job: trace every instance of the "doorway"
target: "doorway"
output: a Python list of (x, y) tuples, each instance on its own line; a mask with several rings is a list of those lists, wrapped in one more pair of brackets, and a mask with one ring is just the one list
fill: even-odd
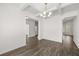
[(74, 35), (73, 34), (73, 24), (75, 16), (71, 16), (73, 17), (68, 17), (64, 18), (63, 23), (63, 39), (62, 43), (63, 41), (63, 46), (64, 46), (68, 48), (76, 47), (76, 46), (73, 39)]
[(31, 18), (27, 18), (29, 19), (26, 19), (26, 24), (30, 25), (29, 26), (29, 34), (27, 40), (26, 38), (26, 43), (28, 48), (32, 48), (36, 46), (37, 44), (38, 46), (38, 21)]

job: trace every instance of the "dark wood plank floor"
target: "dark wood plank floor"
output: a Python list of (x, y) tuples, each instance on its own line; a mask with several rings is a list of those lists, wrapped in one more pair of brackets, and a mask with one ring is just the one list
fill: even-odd
[[(40, 40), (38, 45), (30, 49), (29, 49), (25, 46), (12, 51), (6, 53), (1, 55), (2, 56), (79, 56), (79, 49), (77, 47), (67, 48), (62, 45), (62, 43), (57, 42), (43, 39), (41, 40)], [(74, 46), (75, 46), (75, 45), (74, 44)]]

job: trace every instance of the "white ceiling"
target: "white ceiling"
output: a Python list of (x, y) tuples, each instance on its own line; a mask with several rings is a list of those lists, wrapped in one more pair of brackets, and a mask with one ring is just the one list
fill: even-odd
[[(29, 5), (37, 10), (42, 12), (43, 11), (44, 11), (45, 4), (43, 3), (27, 3), (26, 6), (28, 6), (24, 8), (27, 8)], [(50, 8), (54, 9), (58, 7), (59, 3), (47, 3), (48, 9), (52, 9)], [(71, 3), (61, 3), (61, 7), (63, 7), (69, 5)]]
[[(41, 3), (34, 3), (36, 4), (32, 3), (33, 4), (29, 4), (36, 9), (41, 12), (43, 12), (45, 7), (45, 4)], [(53, 3), (49, 3), (47, 4), (48, 8), (48, 9), (55, 8), (57, 8), (55, 7), (59, 4), (57, 3), (55, 3), (51, 4)]]
[[(31, 14), (35, 17), (37, 17), (39, 13), (44, 11), (45, 5), (44, 3), (26, 3), (21, 5), (23, 11), (29, 12)], [(48, 3), (47, 6), (48, 6), (48, 10), (52, 11), (58, 8), (58, 7), (60, 3)], [(61, 7), (64, 7), (71, 4), (72, 3), (61, 3)]]

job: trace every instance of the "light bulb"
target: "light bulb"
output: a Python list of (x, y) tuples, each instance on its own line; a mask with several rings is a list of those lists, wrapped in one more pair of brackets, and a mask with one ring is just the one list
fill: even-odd
[(44, 11), (43, 14), (46, 15), (46, 11)]
[(40, 14), (40, 16), (43, 16), (43, 14)]
[(48, 17), (52, 15), (52, 13), (50, 11), (48, 14)]

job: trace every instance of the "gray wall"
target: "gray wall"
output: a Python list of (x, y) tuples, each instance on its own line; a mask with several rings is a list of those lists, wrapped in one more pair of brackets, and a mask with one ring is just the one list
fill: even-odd
[(63, 32), (64, 34), (68, 34), (73, 35), (73, 20), (69, 19), (71, 20), (68, 20), (64, 22), (63, 23)]
[(25, 45), (26, 43), (25, 44), (26, 40), (25, 42), (26, 38), (26, 31), (27, 33), (26, 28), (26, 23), (25, 16), (21, 10), (19, 9), (18, 8), (18, 4), (10, 4), (4, 3), (6, 4), (0, 4), (0, 53), (2, 53), (15, 49)]
[(79, 48), (79, 13), (75, 19), (74, 18), (73, 28), (74, 26), (73, 31), (74, 37), (74, 41), (78, 48)]

